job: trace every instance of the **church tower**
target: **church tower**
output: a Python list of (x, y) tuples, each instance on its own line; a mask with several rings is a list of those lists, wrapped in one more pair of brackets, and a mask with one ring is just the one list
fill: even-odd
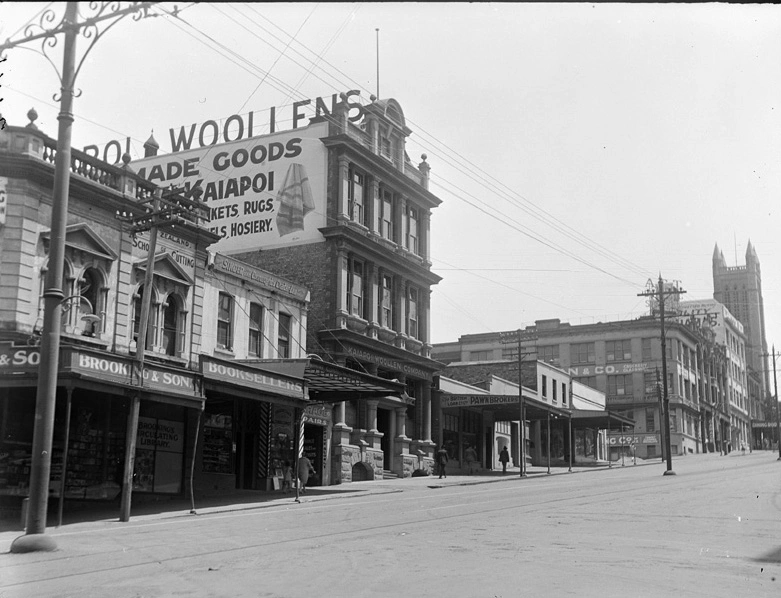
[(745, 266), (728, 267), (717, 243), (714, 250), (712, 263), (713, 271), (714, 299), (725, 305), (729, 310), (743, 325), (747, 340), (747, 365), (756, 372), (761, 373), (763, 398), (770, 391), (769, 374), (766, 365), (767, 344), (765, 332), (765, 322), (761, 280), (761, 272), (759, 260), (755, 249), (749, 239), (745, 257)]

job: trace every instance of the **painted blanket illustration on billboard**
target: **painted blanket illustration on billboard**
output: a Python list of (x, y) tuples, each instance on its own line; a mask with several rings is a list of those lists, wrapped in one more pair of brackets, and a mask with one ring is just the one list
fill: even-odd
[(277, 197), (279, 209), (276, 222), (281, 237), (295, 232), (305, 230), (304, 219), (309, 213), (315, 210), (315, 206), (311, 189), (304, 165), (298, 163), (294, 163), (289, 166), (283, 186)]
[(191, 149), (193, 144), (184, 144), (182, 151), (138, 160), (132, 165), (140, 175), (162, 187), (183, 187), (188, 191), (196, 187), (202, 190), (200, 198), (210, 207), (209, 228), (222, 238), (208, 249), (227, 255), (250, 251), (323, 241), (319, 229), (326, 225), (326, 170), (327, 152), (320, 139), (328, 134), (326, 122), (294, 130)]

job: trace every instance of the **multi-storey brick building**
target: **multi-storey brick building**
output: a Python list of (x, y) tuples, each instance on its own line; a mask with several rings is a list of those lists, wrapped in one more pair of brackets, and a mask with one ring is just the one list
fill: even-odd
[[(170, 199), (131, 169), (127, 155), (122, 166), (111, 165), (73, 149), (65, 242), (61, 339), (56, 394), (50, 492), (66, 509), (71, 500), (113, 500), (121, 493), (137, 500), (175, 496), (231, 493), (237, 489), (270, 490), (278, 485), (283, 462), (296, 459), (300, 429), (308, 431), (303, 447), (318, 468), (318, 483), (328, 483), (331, 411), (327, 404), (338, 390), (339, 397), (404, 396), (404, 385), (308, 357), (305, 346), (309, 293), (304, 286), (206, 249), (222, 238), (208, 227), (209, 204), (177, 193)], [(39, 367), (44, 281), (48, 267), (56, 142), (36, 128), (32, 110), (30, 125), (0, 129), (0, 357), (0, 506), (18, 514), (29, 487)], [(176, 216), (158, 226), (156, 235), (139, 221), (146, 221), (154, 205)], [(138, 351), (144, 296), (148, 296), (150, 316), (144, 351)]]
[[(132, 490), (153, 493), (183, 493), (186, 487), (186, 464), (204, 400), (196, 369), (202, 333), (203, 282), (207, 259), (206, 247), (217, 239), (204, 225), (206, 214), (198, 202), (182, 199), (189, 208), (178, 215), (176, 232), (160, 232), (151, 277), (151, 322), (143, 367), (139, 367), (137, 344), (141, 297), (148, 261), (149, 233), (134, 235), (116, 215), (150, 211), (155, 187), (136, 176), (127, 166), (112, 166), (73, 149), (70, 162), (69, 209), (67, 214), (61, 308), (62, 322), (55, 413), (50, 495), (61, 499), (114, 499), (132, 479)], [(44, 287), (50, 251), (56, 142), (37, 129), (34, 110), (26, 127), (6, 126), (0, 133), (0, 183), (5, 201), (0, 233), (0, 494), (16, 508), (28, 493), (40, 347)], [(135, 456), (135, 478), (125, 473)]]
[[(636, 320), (573, 326), (557, 319), (540, 321), (522, 331), (523, 351), (569, 372), (575, 380), (605, 393), (608, 409), (617, 411), (635, 422), (636, 453), (639, 458), (661, 457), (662, 453), (661, 381), (662, 353), (658, 320), (647, 316)], [(720, 447), (730, 436), (730, 412), (726, 392), (728, 363), (718, 345), (706, 343), (706, 338), (690, 327), (670, 320), (667, 327), (668, 395), (670, 399), (671, 443), (673, 454), (687, 454)], [(456, 343), (436, 344), (433, 354), (436, 359), (466, 361), (502, 359), (510, 348), (502, 342), (500, 333), (463, 335)]]
[(425, 159), (416, 167), (410, 161), (404, 148), (410, 132), (400, 105), (394, 100), (374, 100), (360, 109), (360, 120), (352, 119), (346, 95), (328, 118), (313, 119), (312, 128), (328, 123), (321, 140), (328, 154), (324, 187), (314, 189), (315, 196), (324, 195), (325, 220), (312, 242), (239, 255), (242, 259), (307, 286), (312, 293), (306, 350), (344, 366), (384, 378), (398, 380), (407, 386), (405, 398), (391, 396), (339, 403), (334, 412), (332, 478), (335, 482), (392, 474), (408, 476), (423, 461), (430, 463), (434, 453), (431, 435), (431, 383), (440, 365), (430, 358), (429, 324), (430, 288), (441, 279), (431, 271), (429, 236), (431, 212), (441, 201), (428, 190), (429, 167)]
[[(212, 229), (222, 237), (212, 250), (281, 277), (311, 291), (304, 354), (332, 364), (343, 374), (352, 370), (354, 378), (373, 382), (374, 390), (365, 389), (350, 393), (347, 384), (327, 396), (338, 406), (317, 420), (327, 422), (325, 434), (314, 425), (304, 426), (304, 441), (307, 446), (324, 446), (326, 479), (332, 483), (390, 475), (406, 475), (432, 461), (431, 418), (431, 384), (439, 364), (430, 358), (429, 329), (430, 288), (441, 279), (431, 272), (429, 243), (430, 213), (441, 201), (428, 190), (428, 163), (412, 164), (404, 151), (409, 133), (401, 106), (394, 100), (373, 101), (365, 106), (353, 101), (354, 91), (332, 98), (330, 110), (321, 98), (312, 103), (314, 115), (307, 121), (300, 112), (309, 100), (294, 104), (293, 129), (258, 137), (248, 137), (221, 144), (205, 145), (204, 135), (178, 138), (183, 151), (140, 161), (133, 165), (152, 181), (202, 187), (204, 201), (211, 207)], [(225, 136), (242, 137), (246, 128), (230, 134), (229, 123), (242, 119), (236, 114), (226, 120)], [(387, 380), (384, 393), (374, 379)], [(257, 367), (269, 367), (262, 358), (255, 358)], [(201, 127), (217, 130), (214, 120)], [(233, 359), (253, 359), (235, 352)], [(406, 392), (393, 391), (399, 384)], [(198, 139), (203, 147), (192, 147)]]

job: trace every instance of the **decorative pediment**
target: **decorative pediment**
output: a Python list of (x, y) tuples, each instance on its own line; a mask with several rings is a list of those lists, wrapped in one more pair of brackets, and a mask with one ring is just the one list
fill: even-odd
[[(163, 252), (155, 256), (154, 263), (154, 272), (155, 276), (162, 277), (183, 285), (191, 286), (194, 283), (192, 277), (180, 266), (169, 252)], [(146, 272), (146, 258), (135, 261), (133, 265), (138, 271)]]
[[(112, 261), (117, 260), (117, 253), (94, 232), (87, 223), (81, 223), (68, 226), (66, 229), (66, 237), (65, 244), (67, 248), (78, 250), (94, 256), (101, 259)], [(51, 231), (48, 230), (41, 233), (41, 237), (46, 241), (48, 249)]]

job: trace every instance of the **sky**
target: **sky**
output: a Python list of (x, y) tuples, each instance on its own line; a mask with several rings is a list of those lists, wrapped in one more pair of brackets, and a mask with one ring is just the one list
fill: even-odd
[[(443, 201), (431, 217), (431, 269), (444, 278), (432, 291), (431, 340), (435, 343), (454, 341), (464, 334), (513, 330), (550, 317), (576, 324), (632, 319), (647, 312), (646, 298), (639, 297), (649, 279), (679, 280), (689, 300), (712, 298), (712, 253), (717, 242), (729, 266), (744, 265), (748, 240), (755, 246), (761, 265), (768, 345), (781, 344), (781, 254), (779, 202), (781, 195), (781, 6), (724, 4), (458, 3), (188, 4), (163, 2), (150, 9), (155, 16), (136, 21), (126, 17), (104, 32), (86, 55), (76, 83), (82, 94), (74, 102), (73, 148), (129, 139), (132, 159), (143, 157), (143, 143), (153, 131), (162, 151), (170, 151), (169, 129), (254, 111), (262, 115), (300, 100), (356, 89), (399, 101), (411, 131), (406, 151), (415, 165), (424, 153), (431, 168), (431, 191)], [(0, 66), (0, 112), (10, 125), (25, 126), (30, 107), (38, 111), (37, 126), (53, 138), (57, 132), (59, 78), (37, 42), (9, 50)], [(22, 39), (25, 25), (38, 23), (47, 5), (61, 17), (64, 3), (0, 3), (0, 39)], [(62, 43), (49, 51), (53, 64), (60, 65)], [(91, 41), (81, 37), (76, 44), (81, 57)]]

